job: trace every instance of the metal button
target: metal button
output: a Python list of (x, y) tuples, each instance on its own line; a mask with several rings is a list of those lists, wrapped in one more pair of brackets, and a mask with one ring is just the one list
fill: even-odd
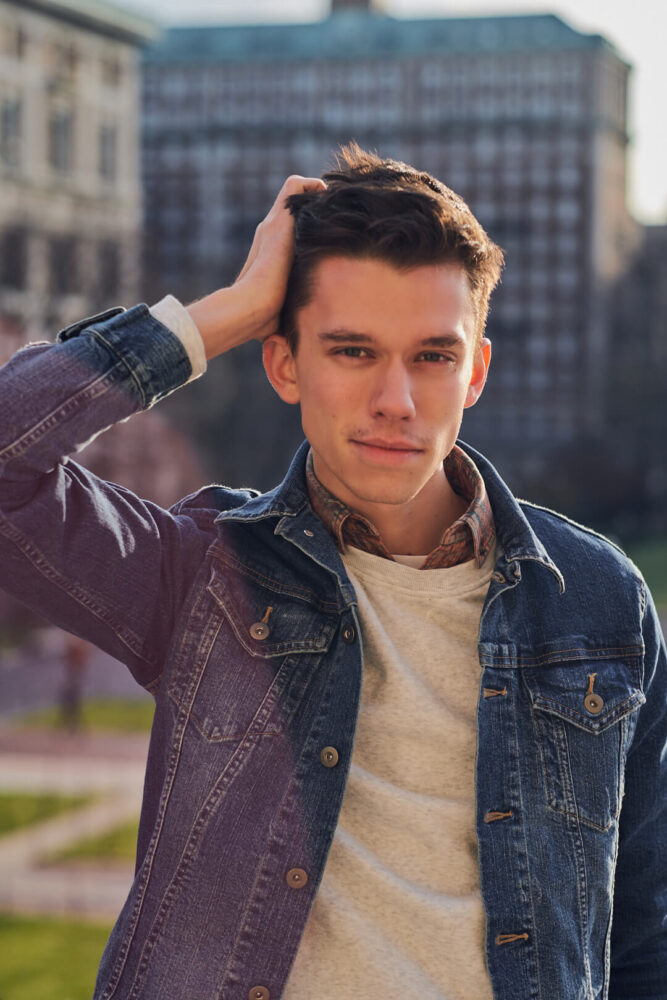
[(310, 538), (314, 537), (314, 533), (312, 530), (308, 529), (304, 529), (304, 535), (305, 535)]
[(591, 714), (596, 715), (600, 713), (604, 706), (604, 701), (600, 696), (594, 693), (586, 694), (584, 701), (585, 709)]
[(354, 628), (350, 625), (346, 625), (342, 631), (342, 637), (344, 641), (349, 644), (354, 643), (356, 633)]
[(492, 574), (492, 581), (499, 583), (506, 583), (505, 578), (502, 573), (495, 571)]
[(270, 634), (270, 628), (267, 623), (259, 621), (261, 622), (256, 622), (250, 626), (249, 631), (251, 636), (256, 640), (261, 641), (266, 639)]
[(249, 1000), (269, 1000), (270, 996), (270, 992), (268, 988), (264, 986), (255, 986), (249, 991), (248, 996)]
[(286, 875), (286, 881), (289, 887), (295, 889), (300, 889), (304, 887), (308, 880), (308, 876), (305, 870), (301, 868), (293, 868), (288, 871)]
[(325, 746), (320, 753), (320, 761), (325, 767), (332, 768), (338, 763), (339, 757), (338, 751), (333, 746)]

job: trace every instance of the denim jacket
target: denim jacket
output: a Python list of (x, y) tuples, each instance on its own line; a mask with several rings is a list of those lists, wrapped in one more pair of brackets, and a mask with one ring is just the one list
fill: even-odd
[[(156, 699), (133, 885), (102, 958), (94, 1000), (279, 1000), (333, 841), (351, 759), (361, 685), (362, 647), (354, 592), (331, 538), (309, 504), (304, 475), (305, 446), (298, 452), (281, 486), (264, 495), (210, 485), (167, 511), (95, 476), (65, 457), (110, 424), (148, 407), (187, 380), (192, 370), (180, 341), (141, 306), (67, 329), (56, 344), (34, 344), (18, 352), (0, 371), (0, 584), (60, 625), (91, 640), (123, 662)], [(483, 475), (494, 512), (501, 550), (480, 621), (476, 797), (480, 884), (487, 920), (486, 957), (496, 1000), (667, 1000), (666, 655), (652, 600), (636, 567), (605, 539), (547, 510), (516, 500), (488, 461), (468, 448)]]

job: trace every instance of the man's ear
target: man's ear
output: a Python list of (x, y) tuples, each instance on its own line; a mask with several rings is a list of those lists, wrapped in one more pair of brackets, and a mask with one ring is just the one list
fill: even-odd
[(484, 337), (475, 352), (472, 374), (463, 408), (467, 408), (475, 404), (481, 395), (486, 381), (491, 359), (491, 341)]
[(263, 362), (266, 374), (272, 386), (283, 401), (290, 404), (297, 404), (300, 400), (295, 360), (286, 338), (278, 334), (273, 334), (263, 341)]

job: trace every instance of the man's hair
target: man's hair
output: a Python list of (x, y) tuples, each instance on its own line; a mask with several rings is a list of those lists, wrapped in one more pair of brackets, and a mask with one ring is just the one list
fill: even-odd
[(337, 155), (335, 168), (323, 174), (327, 190), (291, 195), (286, 202), (295, 220), (295, 251), (279, 328), (294, 354), (298, 345), (297, 312), (309, 302), (313, 292), (314, 269), (321, 260), (335, 256), (381, 260), (401, 269), (437, 264), (459, 263), (467, 273), (475, 317), (476, 345), (481, 341), (488, 312), (490, 295), (499, 280), (503, 262), (503, 252), (491, 240), (463, 200), (437, 179), (402, 162), (383, 158), (352, 143), (342, 147)]

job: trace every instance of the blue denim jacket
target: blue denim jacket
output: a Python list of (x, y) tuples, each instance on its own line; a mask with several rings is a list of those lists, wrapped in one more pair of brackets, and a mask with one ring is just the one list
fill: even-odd
[[(6, 589), (122, 660), (156, 699), (134, 882), (101, 961), (95, 1000), (277, 1000), (285, 984), (327, 857), (346, 784), (361, 688), (362, 650), (354, 593), (332, 539), (309, 505), (304, 476), (305, 447), (298, 452), (282, 485), (265, 495), (211, 485), (166, 511), (62, 458), (107, 426), (151, 405), (190, 377), (190, 364), (180, 342), (142, 306), (64, 332), (57, 345), (32, 345), (18, 352), (0, 372), (0, 582)], [(487, 962), (496, 1000), (667, 999), (666, 656), (652, 601), (636, 568), (608, 541), (549, 511), (516, 500), (490, 464), (469, 448), (486, 482), (502, 549), (481, 616), (476, 788), (480, 883), (487, 919)], [(295, 867), (306, 871), (299, 889), (285, 876)]]

